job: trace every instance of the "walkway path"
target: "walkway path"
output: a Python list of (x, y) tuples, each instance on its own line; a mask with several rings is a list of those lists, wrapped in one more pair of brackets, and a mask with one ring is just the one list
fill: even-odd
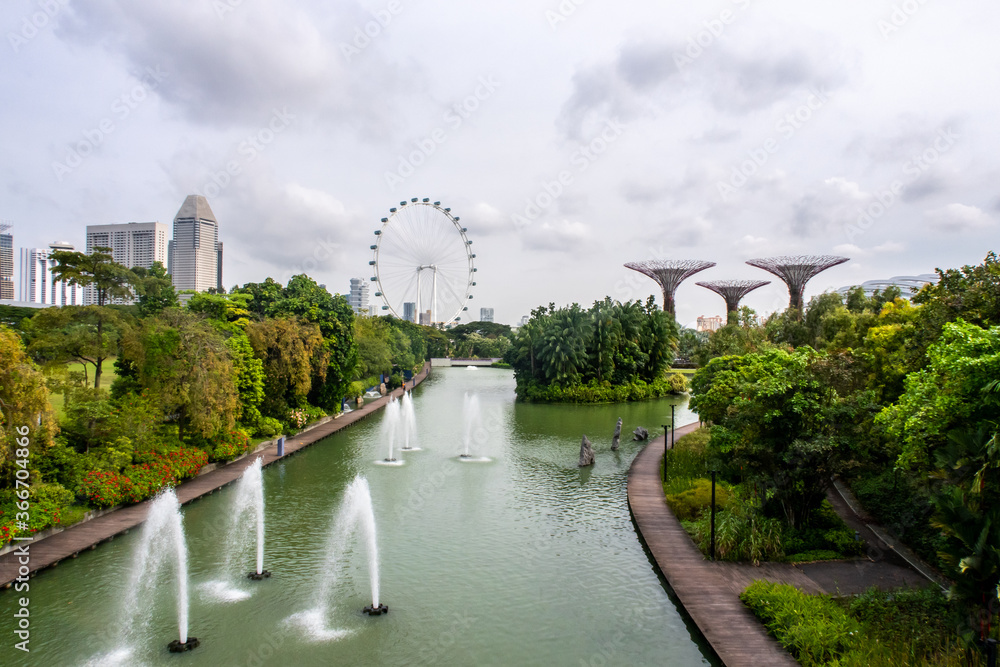
[[(887, 549), (874, 548), (875, 556), (853, 560), (797, 564), (783, 563), (762, 563), (759, 567), (748, 563), (710, 562), (696, 547), (666, 504), (660, 478), (660, 463), (664, 449), (663, 438), (655, 438), (635, 459), (629, 472), (628, 497), (634, 520), (659, 567), (688, 613), (712, 647), (727, 666), (756, 665), (795, 665), (799, 664), (766, 632), (763, 626), (739, 600), (739, 594), (756, 579), (792, 585), (809, 594), (846, 595), (860, 593), (873, 586), (884, 589), (927, 586), (927, 578)], [(831, 493), (830, 500), (837, 512), (872, 546), (878, 536), (861, 523), (840, 493)], [(699, 425), (693, 424), (677, 430), (677, 437), (695, 431)]]
[[(91, 520), (77, 524), (63, 531), (40, 540), (19, 543), (28, 546), (27, 566), (31, 576), (43, 569), (56, 566), (63, 559), (74, 558), (82, 551), (96, 548), (99, 543), (111, 540), (145, 521), (151, 500), (122, 508)], [(262, 457), (264, 467), (284, 458), (277, 455), (277, 444), (272, 444), (264, 449), (181, 484), (175, 490), (181, 505), (189, 503), (239, 479), (245, 469), (258, 457)], [(401, 397), (403, 392), (401, 387), (388, 395), (364, 404), (361, 408), (312, 427), (286, 440), (284, 457), (290, 456), (334, 433), (355, 424), (384, 406), (391, 396)], [(0, 556), (0, 585), (7, 589), (19, 575), (19, 569), (25, 557), (16, 550)], [(412, 386), (421, 383), (431, 371), (429, 362), (414, 378)]]
[[(664, 438), (656, 438), (635, 458), (629, 472), (627, 486), (629, 505), (639, 532), (668, 582), (686, 611), (719, 657), (728, 667), (784, 665), (793, 666), (798, 664), (766, 631), (763, 626), (733, 593), (719, 567), (704, 558), (665, 503), (659, 469), (664, 447)], [(696, 430), (698, 423), (677, 429), (677, 437)]]

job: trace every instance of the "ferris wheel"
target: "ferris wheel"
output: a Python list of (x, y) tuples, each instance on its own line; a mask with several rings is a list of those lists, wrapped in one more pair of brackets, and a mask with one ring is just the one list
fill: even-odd
[(476, 286), (474, 260), (476, 256), (471, 249), (472, 241), (467, 238), (467, 229), (461, 225), (459, 217), (452, 215), (450, 208), (443, 208), (440, 202), (413, 198), (399, 203), (399, 208), (391, 208), (389, 217), (381, 219), (382, 227), (375, 231), (376, 243), (372, 245), (373, 259), (369, 262), (374, 274), (371, 278), (376, 287), (375, 295), (383, 301), (382, 309), (401, 319), (443, 327), (461, 320), (472, 296), (472, 288)]

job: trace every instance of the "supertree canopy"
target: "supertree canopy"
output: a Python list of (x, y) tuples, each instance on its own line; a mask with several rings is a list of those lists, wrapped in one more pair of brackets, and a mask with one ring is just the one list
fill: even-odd
[(747, 260), (747, 264), (766, 270), (779, 277), (788, 287), (790, 298), (789, 308), (796, 309), (801, 313), (803, 306), (803, 294), (805, 286), (809, 280), (824, 270), (843, 263), (849, 261), (849, 258), (826, 255), (819, 256), (785, 256)]
[(675, 304), (674, 295), (678, 287), (684, 280), (698, 272), (715, 266), (714, 262), (695, 260), (648, 260), (644, 261), (626, 263), (624, 266), (644, 274), (655, 280), (661, 286), (663, 293), (663, 310), (675, 315)]
[(733, 317), (739, 308), (739, 304), (743, 297), (750, 292), (763, 286), (770, 284), (770, 281), (752, 280), (728, 280), (722, 281), (699, 282), (695, 284), (711, 290), (723, 297), (726, 303), (727, 313), (727, 324), (734, 324)]

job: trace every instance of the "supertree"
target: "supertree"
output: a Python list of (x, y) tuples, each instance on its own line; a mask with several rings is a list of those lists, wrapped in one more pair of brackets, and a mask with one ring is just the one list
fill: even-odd
[(711, 290), (723, 297), (726, 303), (727, 313), (727, 324), (734, 324), (733, 317), (739, 308), (739, 304), (743, 297), (750, 292), (763, 286), (770, 284), (770, 281), (748, 280), (728, 280), (724, 281), (696, 282), (696, 284)]
[(821, 272), (834, 266), (847, 262), (850, 258), (826, 255), (819, 256), (784, 256), (749, 260), (745, 263), (763, 269), (777, 276), (786, 283), (790, 296), (789, 308), (798, 310), (801, 314), (803, 306), (803, 294), (805, 286), (809, 280)]
[(644, 274), (655, 280), (661, 286), (663, 293), (663, 310), (675, 315), (675, 304), (674, 295), (681, 282), (698, 272), (716, 266), (714, 262), (695, 260), (647, 260), (643, 261), (626, 263), (624, 266)]

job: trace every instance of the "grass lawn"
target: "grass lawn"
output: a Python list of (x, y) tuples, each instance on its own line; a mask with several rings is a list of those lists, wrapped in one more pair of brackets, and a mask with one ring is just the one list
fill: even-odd
[[(88, 384), (92, 386), (94, 378), (94, 368), (88, 365), (85, 369), (84, 363), (72, 362), (57, 370), (47, 369), (46, 374), (50, 377), (56, 377), (65, 380), (70, 372), (77, 372), (86, 373)], [(117, 377), (114, 368), (115, 358), (108, 358), (102, 364), (101, 388), (106, 390)], [(49, 398), (58, 419), (62, 420), (65, 416), (64, 407), (64, 397), (61, 393), (49, 391)]]

